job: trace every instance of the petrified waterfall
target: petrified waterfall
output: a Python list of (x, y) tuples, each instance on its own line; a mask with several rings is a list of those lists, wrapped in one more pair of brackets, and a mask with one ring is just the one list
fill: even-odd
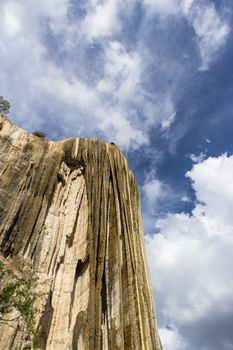
[[(9, 259), (18, 256), (25, 260), (42, 281), (46, 281), (46, 293), (42, 311), (38, 318), (38, 326), (40, 337), (40, 349), (53, 350), (93, 350), (108, 349), (157, 350), (161, 348), (157, 331), (151, 289), (145, 259), (139, 195), (133, 174), (128, 168), (126, 159), (114, 144), (107, 144), (99, 140), (78, 138), (55, 142), (40, 138), (17, 127), (1, 114), (0, 119), (0, 247), (1, 255)], [(0, 325), (0, 350), (22, 349), (25, 341), (24, 335), (8, 325)]]

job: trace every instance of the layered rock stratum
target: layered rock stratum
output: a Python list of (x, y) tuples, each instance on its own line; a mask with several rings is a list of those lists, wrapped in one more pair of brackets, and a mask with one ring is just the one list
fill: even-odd
[[(43, 309), (37, 318), (41, 350), (119, 350), (161, 350), (156, 324), (154, 306), (145, 257), (139, 194), (133, 174), (129, 169), (125, 158), (114, 144), (107, 144), (99, 140), (79, 138), (53, 142), (36, 136), (23, 130), (9, 121), (5, 116), (0, 115), (0, 253), (6, 260), (18, 256), (28, 264), (42, 281), (46, 281), (46, 295), (43, 302)], [(0, 350), (23, 349), (25, 342), (24, 336), (16, 327), (0, 324)]]

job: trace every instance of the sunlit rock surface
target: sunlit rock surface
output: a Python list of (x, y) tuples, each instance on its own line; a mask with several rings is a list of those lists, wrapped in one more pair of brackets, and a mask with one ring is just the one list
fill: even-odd
[[(25, 259), (42, 281), (46, 281), (46, 295), (42, 312), (37, 319), (40, 332), (40, 349), (55, 350), (87, 350), (109, 349), (156, 350), (161, 348), (157, 332), (151, 289), (145, 259), (139, 195), (133, 174), (128, 168), (126, 160), (114, 144), (106, 144), (95, 139), (69, 139), (58, 142), (52, 142), (33, 135), (17, 127), (4, 117), (0, 115), (0, 244), (1, 254), (6, 258), (20, 256)], [(19, 349), (25, 342), (24, 335), (16, 330), (6, 325), (0, 325), (0, 350)]]

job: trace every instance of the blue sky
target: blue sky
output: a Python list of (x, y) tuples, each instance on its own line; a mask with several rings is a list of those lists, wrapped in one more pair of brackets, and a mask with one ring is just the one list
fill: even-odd
[(155, 295), (158, 323), (165, 350), (196, 350), (233, 349), (233, 336), (231, 331), (233, 322), (233, 279), (232, 267), (233, 223), (232, 215), (233, 199), (233, 145), (232, 141), (233, 81), (232, 61), (233, 53), (232, 15), (233, 7), (232, 0), (50, 0), (41, 0), (37, 6), (34, 1), (2, 0), (0, 12), (1, 30), (0, 53), (0, 94), (12, 103), (10, 118), (19, 125), (30, 131), (43, 129), (51, 140), (57, 140), (69, 137), (95, 137), (117, 144), (127, 157), (130, 166), (134, 172), (141, 192), (145, 237), (152, 282)]

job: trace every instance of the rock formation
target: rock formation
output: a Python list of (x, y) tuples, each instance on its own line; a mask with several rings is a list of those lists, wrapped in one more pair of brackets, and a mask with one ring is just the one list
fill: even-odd
[[(145, 259), (139, 195), (133, 174), (128, 168), (126, 160), (114, 144), (106, 144), (100, 140), (78, 138), (55, 142), (40, 138), (17, 127), (1, 114), (0, 119), (0, 249), (1, 255), (8, 259), (19, 256), (29, 264), (41, 280), (46, 280), (46, 295), (43, 311), (38, 318), (38, 327), (40, 334), (40, 349), (53, 350), (124, 350), (160, 350), (161, 346), (157, 332), (152, 294)], [(0, 324), (0, 350), (28, 348), (23, 345), (25, 341), (23, 334), (11, 327)]]

